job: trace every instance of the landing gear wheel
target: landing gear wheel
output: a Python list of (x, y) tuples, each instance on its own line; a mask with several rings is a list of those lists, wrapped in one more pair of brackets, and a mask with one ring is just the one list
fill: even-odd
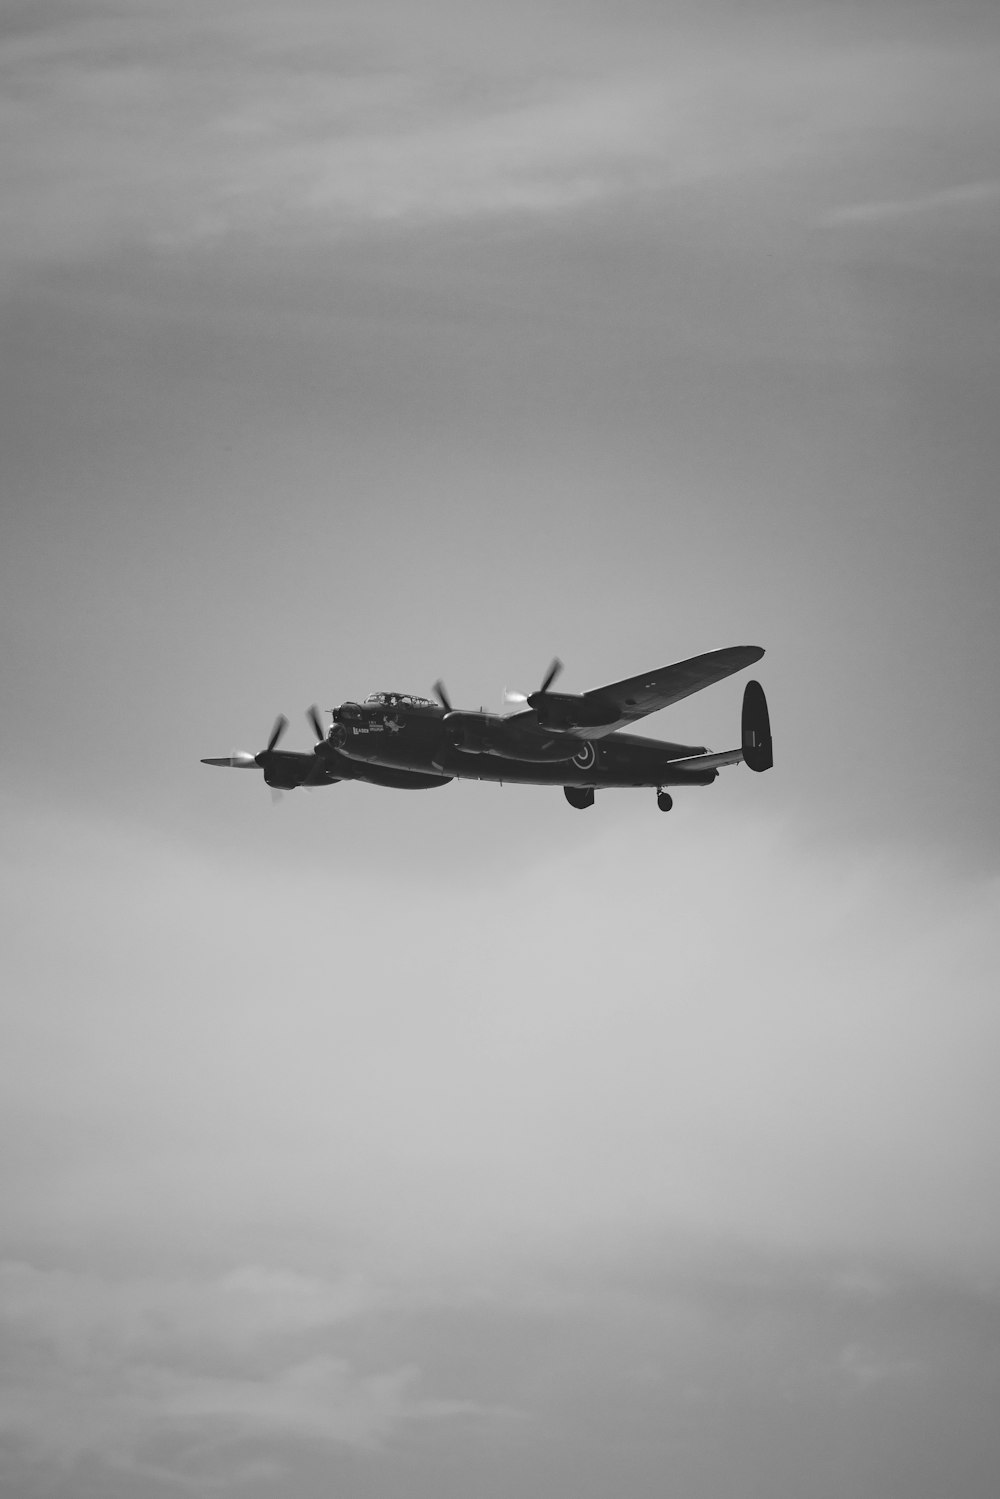
[(669, 812), (673, 806), (673, 798), (667, 791), (659, 790), (657, 794), (657, 803), (658, 809), (662, 812)]
[(563, 788), (565, 797), (570, 806), (582, 810), (594, 805), (595, 794), (593, 788), (567, 786)]

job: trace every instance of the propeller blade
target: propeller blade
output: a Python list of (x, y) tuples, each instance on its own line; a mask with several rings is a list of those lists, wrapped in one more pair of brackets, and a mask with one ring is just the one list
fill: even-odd
[(288, 726), (288, 720), (282, 713), (276, 720), (267, 747), (267, 752), (270, 753), (275, 747)]
[(446, 712), (452, 712), (452, 706), (450, 702), (445, 688), (443, 682), (439, 679), (434, 685), (433, 691)]
[(256, 757), (248, 752), (235, 752), (229, 756), (203, 758), (201, 763), (232, 768), (258, 768)]
[(527, 694), (505, 688), (503, 694), (503, 701), (510, 703), (526, 704), (528, 700)]
[(563, 664), (559, 658), (555, 657), (552, 662), (539, 690), (542, 695), (548, 692), (554, 681), (563, 668)]
[(313, 730), (317, 743), (322, 742), (326, 738), (318, 709), (315, 705), (311, 705), (307, 712), (307, 718)]
[(316, 751), (313, 756), (312, 763), (299, 785), (301, 789), (309, 791), (317, 789), (326, 779), (328, 763), (325, 758)]

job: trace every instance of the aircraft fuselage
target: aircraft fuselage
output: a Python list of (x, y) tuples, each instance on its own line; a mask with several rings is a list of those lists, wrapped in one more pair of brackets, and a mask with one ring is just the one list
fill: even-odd
[(439, 785), (453, 778), (486, 781), (599, 788), (707, 784), (716, 779), (717, 769), (672, 768), (672, 762), (702, 752), (701, 747), (681, 745), (621, 732), (592, 740), (547, 732), (536, 724), (533, 714), (507, 716), (453, 712), (426, 701), (403, 701), (403, 694), (376, 694), (385, 701), (347, 702), (334, 711), (334, 725), (316, 750), (332, 777), (391, 783), (377, 772), (405, 772), (415, 777), (414, 784)]

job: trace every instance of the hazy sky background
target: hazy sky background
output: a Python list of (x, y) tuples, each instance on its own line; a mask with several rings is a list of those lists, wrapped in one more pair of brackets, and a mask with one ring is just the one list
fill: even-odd
[[(41, 3), (0, 12), (0, 371), (3, 991), (0, 1486), (13, 1499), (266, 1499), (548, 1499), (993, 1499), (1000, 1485), (1000, 1370), (998, 609), (1000, 428), (1000, 18), (994, 3), (586, 3)], [(555, 790), (458, 785), (415, 796), (348, 784), (271, 804), (261, 778), (206, 770), (200, 756), (262, 747), (278, 711), (290, 714), (289, 748), (310, 742), (301, 710), (388, 688), (426, 693), (440, 675), (458, 704), (498, 707), (504, 683), (531, 690), (557, 651), (572, 691), (735, 642), (763, 644), (777, 765), (766, 778), (731, 769), (660, 817), (652, 793), (608, 793), (581, 816)], [(720, 749), (737, 742), (741, 678), (651, 719), (650, 731)]]

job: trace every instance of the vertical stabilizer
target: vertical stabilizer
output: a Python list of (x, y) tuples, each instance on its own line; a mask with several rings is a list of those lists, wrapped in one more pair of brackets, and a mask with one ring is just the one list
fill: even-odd
[(742, 711), (742, 746), (744, 762), (754, 771), (763, 772), (773, 766), (773, 751), (768, 709), (765, 694), (759, 682), (752, 680), (747, 683), (744, 693)]

